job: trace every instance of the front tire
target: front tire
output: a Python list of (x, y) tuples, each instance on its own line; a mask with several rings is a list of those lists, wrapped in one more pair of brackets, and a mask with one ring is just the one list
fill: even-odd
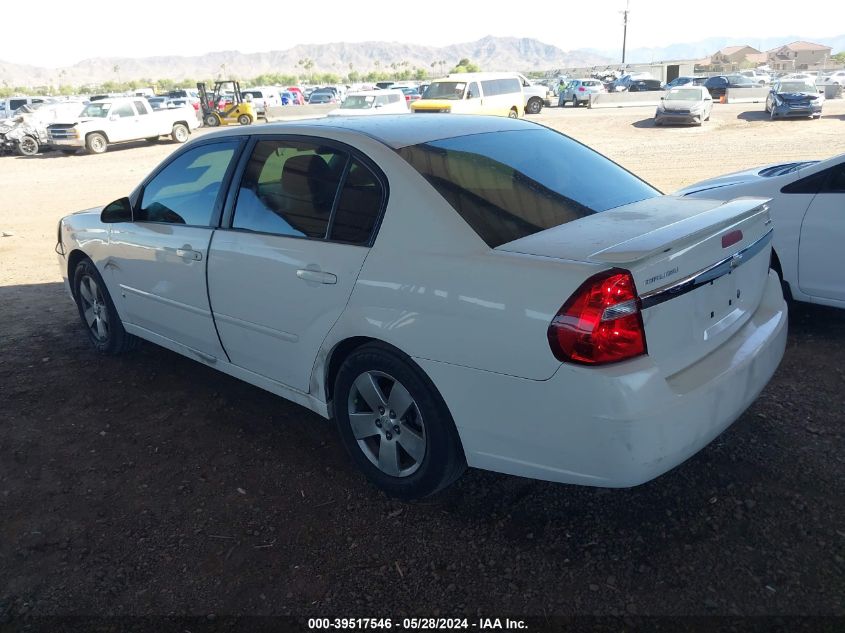
[(100, 133), (91, 133), (86, 138), (86, 150), (92, 154), (102, 154), (108, 149), (108, 142), (105, 136)]
[(538, 114), (541, 112), (543, 104), (541, 100), (535, 97), (530, 99), (525, 108), (526, 114)]
[(238, 120), (239, 124), (245, 126), (245, 125), (249, 125), (252, 123), (252, 119), (249, 115), (243, 114), (238, 117)]
[(217, 115), (213, 113), (209, 113), (209, 114), (205, 116), (203, 120), (205, 125), (208, 127), (216, 127), (220, 125), (220, 120)]
[(177, 123), (172, 127), (171, 137), (174, 142), (181, 143), (185, 143), (188, 139), (190, 135), (190, 131), (185, 125), (181, 123)]
[(18, 146), (18, 151), (21, 156), (35, 156), (39, 151), (40, 147), (38, 141), (33, 137), (29, 135), (25, 135), (20, 139)]
[(96, 350), (101, 354), (114, 355), (130, 350), (137, 346), (139, 339), (125, 331), (101, 275), (91, 260), (86, 258), (79, 262), (73, 274), (73, 292), (80, 316), (89, 339)]
[(335, 418), (342, 443), (358, 467), (372, 483), (390, 495), (408, 500), (420, 498), (436, 493), (456, 480), (467, 467), (458, 435), (449, 411), (435, 387), (411, 359), (388, 347), (378, 344), (368, 344), (356, 349), (343, 363), (335, 380), (334, 399)]

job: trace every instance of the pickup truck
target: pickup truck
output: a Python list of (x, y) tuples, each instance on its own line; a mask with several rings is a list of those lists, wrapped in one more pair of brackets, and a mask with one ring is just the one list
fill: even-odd
[(164, 135), (169, 135), (177, 144), (188, 141), (191, 131), (200, 126), (194, 111), (190, 106), (172, 109), (153, 110), (146, 98), (138, 97), (106, 99), (89, 103), (75, 120), (68, 122), (57, 122), (47, 127), (48, 145), (68, 153), (84, 147), (89, 153), (98, 154), (105, 152), (110, 144), (145, 139), (150, 142), (154, 142)]

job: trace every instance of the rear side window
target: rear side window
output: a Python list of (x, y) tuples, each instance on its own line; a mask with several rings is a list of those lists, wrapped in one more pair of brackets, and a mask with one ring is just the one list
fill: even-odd
[(304, 142), (282, 140), (258, 142), (248, 163), (239, 192), (232, 228), (290, 236), (321, 239), (325, 237), (339, 182), (347, 161), (347, 154), (335, 149)]
[(135, 107), (139, 115), (144, 115), (148, 114), (148, 111), (145, 103), (141, 101), (134, 101)]
[(373, 173), (358, 161), (353, 159), (342, 189), (330, 232), (330, 240), (366, 245), (369, 241), (382, 207), (384, 195), (384, 191), (380, 183)]
[(478, 134), (447, 139), (403, 148), (398, 151), (451, 205), (488, 245), (493, 248), (512, 241), (592, 214), (651, 197), (660, 196), (660, 192), (603, 156), (567, 137), (547, 129), (538, 129)]

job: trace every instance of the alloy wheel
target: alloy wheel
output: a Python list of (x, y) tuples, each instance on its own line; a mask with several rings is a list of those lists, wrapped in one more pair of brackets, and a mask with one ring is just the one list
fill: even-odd
[(378, 371), (366, 371), (356, 378), (349, 393), (348, 404), (348, 416), (353, 435), (360, 449), (370, 462), (387, 475), (395, 477), (408, 477), (418, 470), (426, 454), (427, 438), (424, 422), (419, 408), (408, 390), (397, 380), (388, 374)]
[(109, 329), (108, 310), (101, 289), (93, 277), (86, 275), (80, 280), (79, 293), (85, 322), (95, 339), (100, 342), (105, 342), (109, 336)]

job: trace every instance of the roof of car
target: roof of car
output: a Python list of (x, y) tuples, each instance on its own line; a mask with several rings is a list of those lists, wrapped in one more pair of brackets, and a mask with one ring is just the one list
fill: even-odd
[(203, 138), (257, 134), (319, 134), (320, 129), (356, 132), (373, 138), (394, 149), (454, 137), (494, 132), (539, 129), (544, 127), (531, 122), (498, 116), (430, 114), (426, 115), (381, 115), (377, 117), (339, 117), (293, 121), (254, 126), (232, 127), (207, 134)]

